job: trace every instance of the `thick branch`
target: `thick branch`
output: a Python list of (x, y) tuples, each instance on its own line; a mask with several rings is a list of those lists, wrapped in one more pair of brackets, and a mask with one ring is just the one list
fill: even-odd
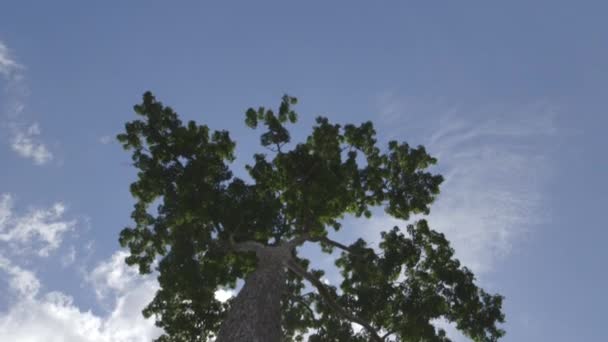
[(309, 281), (312, 285), (316, 287), (319, 293), (331, 308), (346, 319), (350, 321), (358, 324), (364, 327), (372, 337), (372, 340), (378, 342), (382, 342), (383, 340), (371, 325), (343, 308), (336, 302), (331, 293), (323, 283), (313, 275), (308, 272), (303, 268), (293, 259), (287, 262), (287, 267), (292, 271), (298, 275)]
[(335, 247), (337, 247), (341, 249), (350, 253), (354, 253), (351, 248), (336, 241), (330, 239), (326, 237), (321, 237), (323, 238), (318, 238), (310, 241), (318, 241), (326, 243)]

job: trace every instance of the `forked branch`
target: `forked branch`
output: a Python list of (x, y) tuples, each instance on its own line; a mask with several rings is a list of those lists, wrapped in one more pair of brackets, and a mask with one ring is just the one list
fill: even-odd
[(308, 272), (293, 259), (291, 259), (286, 263), (288, 268), (296, 274), (309, 281), (312, 285), (316, 287), (319, 293), (331, 308), (346, 319), (350, 321), (358, 324), (365, 328), (371, 336), (373, 341), (378, 342), (382, 342), (383, 340), (372, 326), (367, 322), (346, 310), (335, 301), (334, 296), (322, 282), (315, 276)]

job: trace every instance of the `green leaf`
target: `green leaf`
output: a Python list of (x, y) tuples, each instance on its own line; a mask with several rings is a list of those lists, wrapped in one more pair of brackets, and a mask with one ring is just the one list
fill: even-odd
[(246, 119), (245, 121), (247, 126), (255, 129), (257, 126), (258, 121), (257, 114), (253, 108), (249, 108), (246, 112)]

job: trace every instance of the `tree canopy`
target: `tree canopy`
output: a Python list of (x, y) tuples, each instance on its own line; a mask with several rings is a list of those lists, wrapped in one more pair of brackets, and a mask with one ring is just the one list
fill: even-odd
[[(131, 251), (126, 263), (138, 266), (141, 273), (151, 273), (154, 266), (159, 274), (160, 289), (143, 312), (146, 317), (154, 316), (165, 332), (157, 341), (206, 341), (216, 334), (235, 300), (220, 302), (214, 297), (217, 289), (234, 286), (256, 270), (259, 261), (251, 246), (288, 246), (292, 254), (284, 263), (288, 269), (285, 292), (281, 294), (281, 329), (285, 340), (332, 341), (450, 341), (443, 330), (435, 327), (434, 322), (440, 318), (453, 323), (458, 329), (475, 341), (486, 342), (497, 341), (504, 333), (498, 326), (504, 319), (501, 296), (488, 294), (476, 285), (473, 273), (460, 264), (444, 235), (431, 229), (425, 220), (409, 222), (411, 214), (428, 214), (430, 205), (439, 193), (442, 176), (429, 173), (428, 168), (437, 162), (422, 146), (413, 147), (404, 142), (392, 141), (381, 148), (372, 123), (337, 125), (319, 116), (310, 134), (303, 142), (293, 143), (287, 126), (296, 123), (298, 116), (294, 110), (296, 98), (285, 95), (276, 111), (262, 107), (246, 111), (245, 124), (254, 129), (261, 129), (260, 141), (265, 153), (254, 154), (252, 162), (246, 166), (250, 179), (241, 179), (233, 175), (229, 165), (235, 160), (235, 144), (228, 131), (214, 131), (193, 121), (183, 123), (172, 109), (158, 101), (150, 92), (145, 92), (142, 103), (133, 106), (138, 118), (125, 124), (125, 132), (116, 137), (129, 152), (139, 175), (130, 188), (136, 202), (132, 215), (134, 224), (120, 232), (120, 244)], [(389, 227), (381, 233), (380, 249), (374, 250), (363, 238), (347, 244), (330, 239), (329, 231), (342, 229), (344, 215), (370, 217), (375, 207), (383, 207), (387, 214), (404, 221), (404, 229)], [(341, 250), (335, 263), (343, 278), (335, 287), (321, 282), (324, 271), (310, 267), (310, 261), (298, 254), (298, 247), (306, 242), (319, 244), (325, 253)], [(351, 323), (359, 323), (364, 328), (356, 332)]]

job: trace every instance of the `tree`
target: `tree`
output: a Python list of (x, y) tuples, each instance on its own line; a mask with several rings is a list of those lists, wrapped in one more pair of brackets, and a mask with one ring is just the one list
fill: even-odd
[[(305, 142), (291, 144), (287, 124), (297, 122), (296, 98), (284, 95), (276, 113), (263, 107), (246, 110), (246, 125), (252, 128), (263, 126), (260, 143), (268, 152), (253, 155), (253, 164), (246, 166), (251, 180), (238, 179), (230, 172), (229, 163), (235, 160), (235, 144), (227, 131), (213, 131), (192, 121), (182, 123), (175, 112), (146, 91), (142, 103), (133, 107), (139, 119), (126, 123), (125, 132), (117, 137), (125, 149), (132, 151), (133, 164), (138, 170), (138, 179), (129, 187), (136, 201), (132, 215), (134, 225), (121, 231), (120, 244), (131, 251), (125, 262), (138, 266), (141, 273), (150, 273), (154, 264), (159, 273), (160, 289), (143, 312), (146, 317), (154, 315), (165, 332), (157, 341), (207, 341), (214, 336), (218, 342), (247, 341), (303, 341), (306, 334), (309, 341), (449, 341), (444, 331), (433, 326), (434, 319), (443, 319), (454, 323), (458, 329), (476, 341), (497, 341), (504, 333), (496, 324), (504, 322), (501, 296), (488, 294), (474, 283), (474, 274), (460, 264), (444, 235), (430, 229), (425, 219), (407, 225), (405, 232), (396, 227), (381, 233), (382, 241), (377, 252), (361, 238), (349, 245), (330, 239), (328, 231), (342, 229), (341, 219), (346, 215), (371, 217), (373, 208), (382, 206), (389, 215), (405, 221), (413, 214), (429, 214), (429, 206), (438, 194), (442, 177), (426, 171), (435, 161), (422, 146), (412, 148), (406, 143), (390, 141), (384, 153), (379, 149), (372, 123), (337, 125), (320, 116)], [(339, 288), (321, 282), (324, 271), (311, 268), (308, 260), (298, 255), (298, 247), (307, 242), (319, 244), (324, 252), (342, 251), (335, 262), (343, 278)], [(238, 279), (246, 280), (237, 297), (223, 303), (214, 298), (215, 291), (223, 287), (235, 288)], [(356, 333), (352, 323), (359, 324), (363, 328)]]

